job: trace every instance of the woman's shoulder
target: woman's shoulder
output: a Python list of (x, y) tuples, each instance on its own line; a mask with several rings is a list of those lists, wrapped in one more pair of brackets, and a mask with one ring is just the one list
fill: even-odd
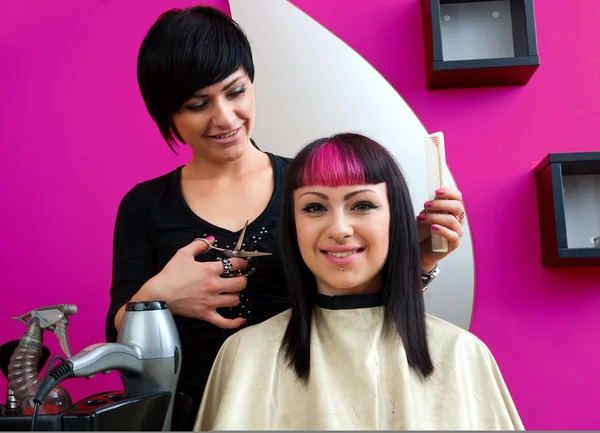
[(136, 204), (147, 203), (151, 201), (155, 198), (160, 197), (166, 192), (171, 190), (181, 168), (182, 167), (178, 167), (166, 173), (137, 183), (125, 193), (122, 199), (122, 203), (129, 204)]
[(475, 335), (469, 331), (433, 315), (427, 314), (426, 321), (430, 346), (432, 352), (441, 352), (438, 354), (446, 353), (457, 350), (465, 352), (477, 353), (481, 354), (489, 352), (487, 346)]
[(250, 350), (257, 351), (262, 353), (270, 348), (275, 350), (279, 350), (279, 345), (281, 342), (287, 326), (291, 312), (290, 308), (258, 324), (249, 326), (238, 331), (228, 338), (223, 346), (231, 345), (237, 347), (242, 347), (246, 350)]
[(269, 155), (272, 161), (277, 164), (284, 170), (288, 167), (293, 159), (293, 158), (281, 156), (281, 155), (274, 154), (270, 152), (264, 152)]

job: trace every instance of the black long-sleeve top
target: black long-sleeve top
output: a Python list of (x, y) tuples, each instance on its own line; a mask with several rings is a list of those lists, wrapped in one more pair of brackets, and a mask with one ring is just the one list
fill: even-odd
[[(208, 223), (193, 213), (186, 203), (181, 192), (181, 166), (165, 175), (136, 185), (123, 197), (118, 210), (114, 231), (112, 287), (110, 293), (111, 302), (106, 320), (106, 337), (109, 342), (116, 341), (117, 333), (114, 323), (116, 313), (148, 280), (160, 272), (177, 251), (199, 237), (214, 236), (216, 246), (233, 248), (240, 232), (235, 233)], [(241, 292), (240, 305), (231, 309), (227, 308), (217, 310), (226, 318), (245, 317), (247, 326), (261, 322), (283, 311), (291, 306), (285, 289), (278, 237), (279, 217), (283, 179), (290, 159), (267, 153), (270, 157), (274, 172), (274, 191), (267, 206), (260, 216), (247, 227), (245, 239), (246, 249), (272, 252), (272, 256), (253, 258), (250, 264), (257, 270), (248, 279), (247, 287)], [(237, 330), (222, 329), (202, 320), (174, 316), (182, 346), (182, 368), (177, 389), (193, 398), (192, 418), (196, 415), (213, 362), (223, 342)], [(215, 261), (217, 256), (212, 251), (196, 257), (197, 261)], [(191, 429), (193, 418), (185, 424)]]

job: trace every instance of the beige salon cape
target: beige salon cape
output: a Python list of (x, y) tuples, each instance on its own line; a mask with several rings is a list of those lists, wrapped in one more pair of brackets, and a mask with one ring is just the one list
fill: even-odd
[(430, 349), (435, 368), (434, 375), (422, 382), (409, 367), (401, 341), (395, 332), (383, 333), (383, 306), (348, 309), (332, 309), (316, 307), (313, 315), (311, 337), (311, 371), (307, 386), (300, 385), (280, 354), (280, 345), (290, 314), (289, 310), (262, 323), (242, 330), (230, 337), (223, 345), (214, 363), (195, 424), (194, 430), (373, 430), (382, 429), (389, 430), (444, 429), (455, 430), (478, 429), (524, 430), (523, 426), (494, 358), (486, 346), (472, 334), (436, 317), (427, 315)]

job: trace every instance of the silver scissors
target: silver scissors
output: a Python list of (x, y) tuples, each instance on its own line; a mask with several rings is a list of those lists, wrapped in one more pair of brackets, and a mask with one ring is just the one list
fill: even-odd
[(273, 253), (263, 252), (257, 252), (245, 251), (241, 250), (241, 249), (245, 235), (246, 229), (250, 221), (246, 221), (239, 238), (233, 250), (220, 248), (213, 246), (204, 238), (197, 238), (206, 243), (210, 249), (216, 250), (223, 254), (229, 258), (245, 258), (256, 257), (269, 256)]

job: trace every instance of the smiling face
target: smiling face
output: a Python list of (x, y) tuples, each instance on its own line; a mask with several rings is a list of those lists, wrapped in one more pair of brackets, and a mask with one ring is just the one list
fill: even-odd
[(250, 136), (254, 122), (255, 114), (255, 103), (253, 86), (249, 77), (244, 69), (240, 69), (220, 82), (199, 90), (181, 106), (179, 112), (174, 115), (172, 120), (176, 130), (186, 144), (192, 148), (194, 156), (220, 163), (233, 161), (241, 157), (250, 145)]
[(375, 292), (381, 289), (380, 273), (386, 261), (389, 247), (390, 212), (386, 183), (373, 185), (366, 184), (332, 187), (318, 186), (307, 186), (298, 188), (294, 193), (294, 216), (299, 249), (303, 260), (316, 278), (318, 291), (329, 296)]

